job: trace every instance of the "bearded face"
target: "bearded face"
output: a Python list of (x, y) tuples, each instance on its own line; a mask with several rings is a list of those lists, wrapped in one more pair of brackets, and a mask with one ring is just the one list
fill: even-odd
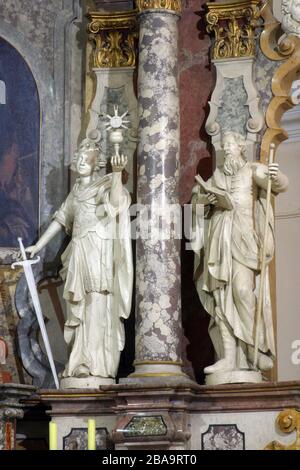
[(224, 163), (223, 170), (225, 174), (230, 176), (234, 175), (245, 165), (246, 161), (243, 155), (242, 150), (242, 146), (237, 143), (236, 139), (232, 135), (224, 136), (223, 142), (224, 156)]
[(288, 34), (293, 34), (300, 37), (300, 0), (282, 0), (281, 6), (282, 16), (282, 29)]

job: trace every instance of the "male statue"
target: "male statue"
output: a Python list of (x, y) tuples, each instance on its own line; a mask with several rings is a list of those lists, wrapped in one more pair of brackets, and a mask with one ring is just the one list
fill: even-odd
[(300, 38), (300, 0), (282, 0), (281, 8), (282, 16), (282, 29), (287, 35), (292, 34)]
[[(192, 201), (194, 209), (198, 203), (205, 205), (205, 213), (203, 245), (195, 248), (195, 268), (194, 277), (198, 293), (202, 304), (211, 317), (209, 330), (218, 358), (216, 363), (205, 368), (206, 380), (208, 384), (232, 382), (257, 381), (260, 375), (239, 373), (244, 371), (249, 372), (253, 369), (255, 338), (257, 293), (259, 288), (261, 264), (261, 253), (264, 235), (266, 208), (266, 192), (269, 174), (271, 179), (271, 190), (274, 195), (286, 190), (288, 186), (288, 178), (279, 171), (277, 163), (271, 163), (267, 166), (258, 162), (246, 162), (246, 141), (242, 135), (232, 132), (226, 132), (223, 137), (224, 162), (214, 172), (212, 176), (204, 185), (198, 184), (194, 187)], [(257, 368), (259, 372), (272, 369), (275, 351), (270, 295), (267, 270), (264, 285), (264, 297), (258, 344), (258, 355)], [(274, 250), (274, 224), (272, 208), (268, 223), (266, 261), (268, 265), (271, 260)], [(204, 222), (195, 212), (196, 231), (200, 232)]]

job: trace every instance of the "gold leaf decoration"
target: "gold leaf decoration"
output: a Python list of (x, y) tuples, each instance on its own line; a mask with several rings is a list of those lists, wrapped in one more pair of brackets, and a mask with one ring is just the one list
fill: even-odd
[(293, 433), (291, 432), (296, 431), (296, 439), (293, 443), (284, 445), (277, 441), (273, 441), (268, 444), (265, 448), (265, 450), (300, 450), (300, 412), (295, 409), (288, 409), (281, 411), (276, 420), (276, 425), (281, 432), (288, 434)]
[(214, 33), (215, 38), (213, 47), (212, 56), (214, 60), (231, 58), (250, 57), (255, 55), (255, 29), (259, 26), (260, 8), (260, 0), (248, 0), (238, 3), (214, 3), (210, 2), (206, 4), (208, 11), (206, 15), (207, 29), (208, 33)]
[(163, 9), (173, 11), (179, 13), (181, 13), (182, 8), (181, 1), (181, 0), (137, 0), (136, 3), (137, 7), (140, 12), (147, 10), (154, 9)]
[(91, 12), (88, 14), (90, 21), (88, 25), (89, 39), (94, 42), (93, 61), (93, 67), (100, 68), (135, 67), (136, 63), (137, 49), (136, 40), (138, 36), (137, 29), (137, 10), (126, 12), (116, 12), (108, 14), (101, 14), (97, 12)]

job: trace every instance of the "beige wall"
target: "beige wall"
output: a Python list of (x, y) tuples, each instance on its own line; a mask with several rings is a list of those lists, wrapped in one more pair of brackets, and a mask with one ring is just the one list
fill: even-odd
[[(276, 200), (276, 266), (277, 288), (277, 330), (278, 380), (300, 380), (300, 117), (298, 123), (299, 135), (295, 132), (290, 132), (291, 138), (280, 145), (277, 155), (277, 159), (283, 172), (288, 175), (290, 182), (289, 191), (278, 196)], [(298, 340), (298, 356), (292, 348), (292, 343)], [(293, 364), (292, 359), (293, 352), (296, 357), (298, 364)]]

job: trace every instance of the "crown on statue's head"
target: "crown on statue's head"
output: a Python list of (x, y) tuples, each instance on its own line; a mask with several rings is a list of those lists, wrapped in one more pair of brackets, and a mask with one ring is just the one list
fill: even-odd
[(79, 153), (83, 152), (87, 153), (91, 152), (96, 154), (96, 162), (97, 160), (95, 171), (106, 166), (106, 160), (102, 158), (101, 153), (100, 143), (101, 135), (100, 131), (98, 129), (94, 129), (89, 132), (87, 136), (81, 141), (76, 152), (75, 152), (72, 164), (72, 168), (75, 169), (77, 160)]

